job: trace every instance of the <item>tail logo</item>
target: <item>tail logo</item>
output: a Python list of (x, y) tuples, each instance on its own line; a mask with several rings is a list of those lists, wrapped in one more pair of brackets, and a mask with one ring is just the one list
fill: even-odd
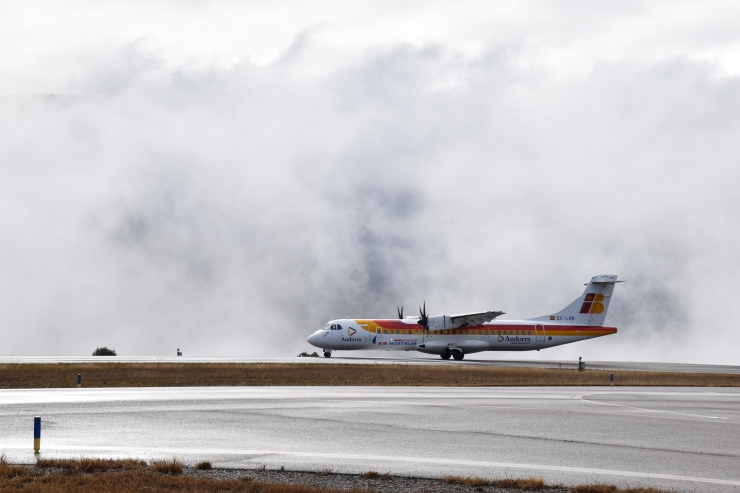
[(602, 302), (605, 298), (603, 294), (588, 293), (585, 298), (579, 313), (584, 314), (600, 314), (604, 312), (604, 306)]

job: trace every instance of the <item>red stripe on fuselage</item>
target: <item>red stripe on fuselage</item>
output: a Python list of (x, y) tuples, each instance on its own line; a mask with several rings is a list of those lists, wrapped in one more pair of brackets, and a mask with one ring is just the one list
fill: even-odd
[[(605, 335), (617, 333), (617, 327), (573, 325), (539, 323), (527, 324), (509, 324), (497, 323), (495, 324), (484, 324), (476, 326), (466, 326), (454, 328), (440, 328), (431, 330), (480, 330), (488, 332), (501, 331), (543, 330), (539, 327), (544, 327), (544, 332), (554, 335), (564, 332), (579, 332), (583, 335)], [(410, 323), (404, 323), (403, 321), (394, 319), (371, 320), (383, 329), (394, 330), (418, 330), (423, 329), (421, 325)]]

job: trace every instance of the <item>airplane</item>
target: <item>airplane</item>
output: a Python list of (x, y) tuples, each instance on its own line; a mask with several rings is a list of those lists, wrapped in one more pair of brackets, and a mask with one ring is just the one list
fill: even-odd
[(425, 305), (420, 308), (420, 315), (403, 317), (403, 307), (398, 308), (398, 319), (343, 319), (333, 320), (307, 338), (308, 343), (322, 349), (325, 357), (330, 357), (334, 350), (413, 350), (428, 354), (438, 355), (443, 359), (463, 360), (465, 355), (485, 351), (518, 351), (537, 350), (617, 333), (617, 328), (603, 326), (615, 284), (619, 282), (616, 275), (598, 275), (591, 278), (583, 294), (564, 309), (556, 313), (524, 320), (494, 320), (505, 313), (498, 311), (489, 311), (456, 315), (427, 316)]

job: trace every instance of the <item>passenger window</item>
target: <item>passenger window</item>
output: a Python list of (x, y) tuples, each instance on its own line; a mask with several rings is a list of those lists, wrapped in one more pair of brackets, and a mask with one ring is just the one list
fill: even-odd
[(401, 332), (398, 330), (396, 330), (396, 334), (399, 334)]
[(384, 329), (383, 332), (385, 334), (389, 333), (388, 332), (388, 331)]
[(528, 335), (531, 335), (531, 331), (528, 331)]
[(405, 334), (407, 332), (404, 330), (402, 330), (402, 334)]

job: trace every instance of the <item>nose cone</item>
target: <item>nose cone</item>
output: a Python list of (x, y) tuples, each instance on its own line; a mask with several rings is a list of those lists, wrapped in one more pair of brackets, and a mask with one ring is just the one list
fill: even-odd
[(307, 342), (312, 345), (318, 347), (318, 345), (317, 344), (319, 335), (318, 332), (316, 332), (307, 338)]

